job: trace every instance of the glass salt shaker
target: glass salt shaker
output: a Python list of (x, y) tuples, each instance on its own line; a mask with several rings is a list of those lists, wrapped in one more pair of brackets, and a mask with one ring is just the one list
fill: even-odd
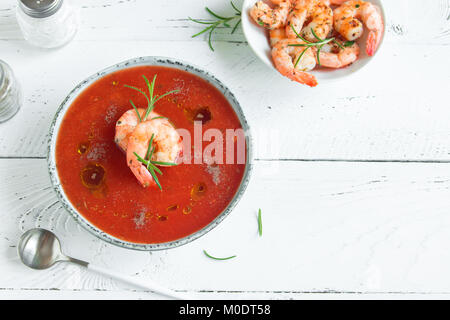
[(69, 4), (67, 0), (18, 0), (18, 4), (16, 12), (17, 19), (25, 39), (30, 43), (36, 46), (44, 48), (55, 48), (63, 46), (72, 40), (76, 33), (79, 25), (78, 12)]
[(19, 110), (21, 106), (22, 102), (22, 97), (20, 87), (9, 65), (4, 62), (0, 59), (0, 123), (8, 120), (14, 116)]

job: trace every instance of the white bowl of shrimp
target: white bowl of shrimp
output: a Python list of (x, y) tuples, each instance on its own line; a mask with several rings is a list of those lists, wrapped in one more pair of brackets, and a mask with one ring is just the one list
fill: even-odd
[(361, 69), (372, 60), (380, 48), (384, 37), (384, 28), (385, 16), (381, 0), (370, 0), (366, 1), (356, 0), (245, 0), (242, 11), (242, 25), (244, 34), (251, 48), (259, 59), (272, 68), (291, 80), (313, 87), (321, 83), (346, 77)]

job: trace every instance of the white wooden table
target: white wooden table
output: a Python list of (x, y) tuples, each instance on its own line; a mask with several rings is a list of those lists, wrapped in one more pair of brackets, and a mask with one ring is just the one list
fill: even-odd
[[(191, 38), (201, 27), (188, 21), (187, 17), (208, 18), (204, 5), (224, 14), (233, 13), (227, 1), (72, 0), (81, 10), (82, 26), (74, 41), (62, 49), (50, 51), (30, 47), (23, 39), (15, 21), (14, 0), (1, 0), (0, 5), (0, 57), (12, 66), (23, 87), (25, 99), (23, 108), (14, 118), (0, 127), (0, 298), (160, 298), (150, 292), (137, 291), (72, 265), (62, 264), (46, 271), (34, 271), (20, 264), (16, 251), (17, 240), (24, 230), (38, 226), (51, 229), (61, 237), (66, 254), (143, 279), (151, 278), (166, 286), (189, 293), (195, 298), (368, 298), (425, 297), (450, 297), (450, 26), (448, 20), (449, 0), (384, 0), (388, 16), (386, 40), (377, 58), (362, 71), (344, 81), (320, 85), (313, 89), (290, 83), (261, 63), (251, 52), (240, 29), (231, 36), (228, 29), (218, 29), (215, 45), (216, 52), (211, 52), (203, 38)], [(50, 184), (46, 166), (47, 134), (54, 112), (67, 93), (84, 78), (103, 68), (128, 58), (146, 55), (169, 56), (186, 60), (210, 70), (236, 94), (250, 123), (256, 142), (255, 170), (247, 192), (232, 214), (218, 227), (205, 236), (183, 247), (161, 252), (135, 252), (105, 244), (79, 227), (58, 202)], [(223, 262), (213, 261), (202, 255), (203, 248), (219, 256), (237, 254), (238, 258)], [(257, 237), (256, 213), (260, 206), (263, 212), (264, 237)]]

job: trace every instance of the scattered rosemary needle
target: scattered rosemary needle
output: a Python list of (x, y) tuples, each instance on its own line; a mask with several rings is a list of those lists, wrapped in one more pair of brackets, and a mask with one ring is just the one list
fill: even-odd
[(203, 250), (204, 254), (209, 258), (216, 260), (228, 260), (236, 257), (236, 255), (231, 256), (223, 258), (219, 258), (212, 256), (205, 251), (207, 250)]
[(262, 235), (262, 215), (261, 210), (259, 207), (258, 214), (258, 231), (260, 238)]
[(208, 32), (208, 40), (209, 48), (214, 51), (212, 44), (212, 35), (215, 29), (221, 25), (227, 28), (231, 28), (230, 22), (238, 18), (238, 20), (233, 27), (231, 33), (232, 34), (234, 33), (241, 22), (241, 11), (236, 7), (232, 1), (230, 1), (232, 7), (236, 12), (234, 16), (226, 17), (217, 14), (207, 7), (205, 7), (206, 11), (218, 20), (204, 20), (194, 19), (189, 16), (189, 20), (199, 24), (210, 25), (201, 31), (197, 33), (192, 36), (193, 38), (205, 33)]

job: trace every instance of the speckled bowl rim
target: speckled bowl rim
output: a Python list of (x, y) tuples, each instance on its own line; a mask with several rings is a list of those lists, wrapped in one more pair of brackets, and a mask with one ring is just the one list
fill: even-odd
[[(249, 182), (253, 165), (253, 145), (250, 128), (239, 103), (231, 91), (219, 80), (210, 73), (199, 67), (181, 60), (172, 58), (156, 56), (145, 56), (124, 61), (102, 70), (84, 80), (73, 89), (64, 100), (59, 107), (52, 122), (49, 134), (47, 160), (50, 177), (53, 188), (56, 193), (58, 198), (63, 206), (81, 226), (95, 236), (111, 244), (124, 248), (145, 251), (163, 250), (177, 247), (188, 243), (206, 234), (218, 225), (232, 211), (239, 201), (244, 193)], [(87, 88), (93, 83), (103, 77), (117, 71), (138, 66), (161, 66), (174, 68), (186, 71), (200, 77), (208, 82), (218, 89), (226, 98), (233, 108), (238, 117), (245, 132), (247, 159), (243, 177), (240, 185), (236, 193), (226, 208), (211, 222), (203, 228), (185, 237), (173, 241), (162, 243), (153, 243), (147, 244), (128, 242), (115, 237), (99, 229), (80, 214), (68, 199), (61, 185), (56, 166), (55, 152), (57, 137), (61, 123), (67, 111), (70, 107), (73, 101)]]

